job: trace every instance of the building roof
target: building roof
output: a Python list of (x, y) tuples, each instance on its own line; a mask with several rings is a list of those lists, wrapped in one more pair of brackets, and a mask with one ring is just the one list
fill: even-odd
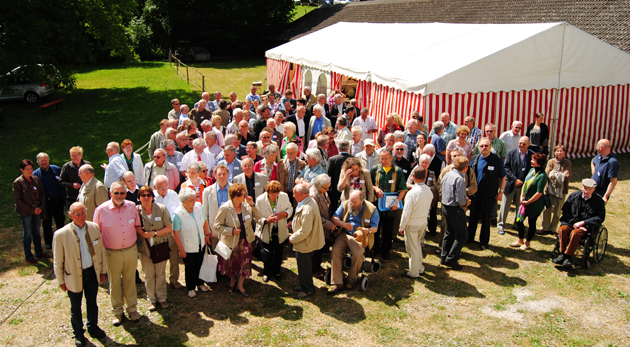
[[(630, 0), (485, 0), (376, 0), (343, 5), (325, 6), (312, 11), (291, 24), (278, 38), (283, 41), (288, 42), (339, 22), (402, 23), (472, 23), (479, 24), (492, 23), (501, 24), (567, 22), (630, 54)], [(351, 43), (352, 33), (341, 33), (341, 39)]]
[[(418, 94), (468, 93), (582, 87), (624, 84), (630, 83), (630, 55), (567, 23), (493, 24), (416, 23), (354, 23), (340, 22), (267, 51), (265, 56), (277, 60), (283, 60), (324, 71), (334, 71), (350, 77)], [(375, 42), (387, 42), (389, 48), (373, 49), (367, 54), (356, 54), (356, 50), (311, 49), (339, 32), (356, 32), (352, 41), (359, 47), (369, 47)]]

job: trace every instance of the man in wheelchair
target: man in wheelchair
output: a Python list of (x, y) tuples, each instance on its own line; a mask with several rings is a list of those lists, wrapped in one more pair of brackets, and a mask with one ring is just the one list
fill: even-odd
[(560, 246), (560, 255), (551, 261), (570, 269), (573, 265), (573, 256), (583, 237), (590, 231), (596, 231), (603, 222), (606, 214), (604, 201), (599, 195), (594, 194), (597, 184), (595, 180), (589, 178), (582, 180), (582, 187), (581, 191), (575, 192), (568, 197), (562, 208), (562, 216), (560, 219), (561, 225), (558, 230)]
[(358, 274), (362, 267), (364, 250), (366, 246), (370, 249), (374, 241), (374, 234), (377, 230), (379, 223), (379, 215), (375, 205), (365, 200), (365, 196), (361, 190), (355, 190), (350, 194), (350, 198), (339, 207), (332, 218), (332, 222), (342, 230), (335, 238), (332, 248), (331, 259), (332, 272), (331, 275), (331, 286), (328, 293), (333, 294), (343, 289), (343, 278), (342, 265), (344, 258), (344, 254), (349, 247), (352, 254), (351, 267), (348, 272), (348, 276), (346, 286), (347, 289), (353, 289), (358, 279)]

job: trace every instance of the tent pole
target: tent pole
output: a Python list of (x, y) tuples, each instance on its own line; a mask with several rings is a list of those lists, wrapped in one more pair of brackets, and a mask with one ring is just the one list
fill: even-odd
[(557, 144), (557, 132), (559, 116), (559, 108), (561, 85), (561, 77), (562, 67), (564, 48), (564, 43), (567, 23), (563, 21), (563, 32), (561, 50), (561, 55), (559, 67), (558, 72), (558, 84), (556, 90), (554, 94), (554, 104), (552, 112), (549, 147), (549, 155), (555, 151), (555, 147)]

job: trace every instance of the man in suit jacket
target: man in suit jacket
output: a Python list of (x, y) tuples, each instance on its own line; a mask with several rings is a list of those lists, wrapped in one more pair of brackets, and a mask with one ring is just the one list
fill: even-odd
[(229, 170), (225, 165), (219, 164), (215, 168), (214, 173), (216, 181), (214, 184), (204, 190), (202, 196), (203, 210), (206, 217), (209, 222), (209, 226), (212, 233), (212, 250), (217, 246), (219, 233), (213, 228), (215, 218), (218, 213), (220, 206), (229, 199), (228, 190), (231, 184), (228, 182)]
[(352, 157), (352, 155), (348, 153), (350, 144), (347, 140), (342, 140), (338, 142), (339, 148), (340, 153), (328, 159), (328, 174), (331, 178), (331, 187), (335, 187), (329, 190), (328, 194), (331, 201), (330, 206), (330, 215), (334, 214), (339, 206), (339, 201), (341, 194), (336, 188), (338, 184), (341, 172), (342, 167), (347, 158)]
[(77, 347), (86, 344), (84, 334), (81, 307), (82, 296), (85, 293), (87, 313), (87, 326), (89, 334), (95, 338), (102, 338), (106, 336), (104, 331), (98, 327), (98, 311), (97, 300), (98, 286), (106, 280), (106, 267), (104, 263), (100, 230), (97, 224), (86, 220), (86, 209), (83, 204), (76, 202), (69, 207), (69, 216), (73, 222), (56, 231), (53, 239), (54, 271), (60, 287), (63, 291), (68, 293), (71, 305), (71, 322)]
[(347, 107), (346, 103), (343, 102), (343, 98), (341, 94), (336, 94), (334, 98), (335, 102), (330, 108), (330, 113), (329, 117), (327, 112), (328, 117), (331, 121), (333, 127), (335, 127), (336, 122), (338, 118), (342, 116), (346, 113)]
[(307, 165), (307, 163), (297, 158), (299, 152), (298, 145), (291, 143), (286, 146), (286, 157), (279, 162), (277, 168), (277, 179), (280, 183), (282, 187), (281, 191), (287, 192), (294, 207), (297, 206), (297, 202), (293, 196), (293, 188), (295, 185), (295, 179), (304, 169)]
[[(318, 131), (319, 132), (324, 131), (327, 127), (331, 127), (331, 121), (323, 115), (323, 108), (319, 105), (314, 105), (313, 110), (313, 115), (309, 122), (309, 126), (306, 137), (302, 143), (307, 143), (314, 138)], [(305, 148), (307, 148), (308, 144), (305, 144)]]
[(513, 203), (517, 211), (520, 207), (520, 198), (522, 186), (527, 175), (531, 167), (531, 156), (534, 152), (528, 149), (530, 142), (528, 136), (524, 136), (519, 139), (518, 148), (512, 149), (507, 153), (506, 160), (504, 165), (506, 176), (505, 190), (502, 197), (501, 206), (498, 219), (498, 233), (502, 235), (505, 233), (505, 221), (511, 205)]
[(93, 219), (94, 212), (97, 207), (108, 200), (109, 200), (107, 189), (101, 182), (94, 177), (94, 170), (92, 166), (87, 163), (79, 168), (79, 176), (83, 182), (78, 194), (77, 201), (81, 203), (85, 206), (87, 215), (87, 220), (91, 222)]
[(307, 110), (303, 105), (299, 105), (296, 110), (295, 114), (286, 118), (286, 121), (295, 124), (296, 128), (296, 135), (302, 140), (303, 146), (302, 151), (306, 150), (308, 145), (308, 141), (304, 141), (309, 131), (310, 121), (311, 117), (307, 115)]
[(240, 183), (244, 185), (247, 189), (247, 194), (255, 201), (261, 195), (266, 191), (264, 189), (268, 181), (267, 177), (263, 174), (254, 172), (254, 163), (252, 159), (248, 157), (242, 160), (241, 166), (243, 173), (235, 177), (234, 178), (232, 183)]
[(314, 114), (313, 110), (316, 105), (320, 105), (322, 108), (322, 115), (330, 120), (330, 109), (326, 99), (326, 95), (324, 94), (319, 94), (318, 97), (317, 103), (316, 103), (310, 107), (311, 115), (315, 115)]

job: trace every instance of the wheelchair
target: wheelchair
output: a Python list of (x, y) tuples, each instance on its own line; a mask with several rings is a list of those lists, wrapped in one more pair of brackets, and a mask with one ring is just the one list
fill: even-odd
[[(361, 273), (358, 277), (358, 283), (362, 291), (366, 291), (369, 286), (369, 279), (366, 272), (378, 273), (382, 267), (380, 262), (376, 259), (375, 260), (376, 253), (372, 251), (373, 248), (366, 247), (364, 250), (362, 267), (361, 269)], [(345, 253), (342, 262), (342, 266), (344, 270), (350, 269), (352, 265), (352, 255), (349, 249)], [(332, 268), (328, 267), (325, 272), (325, 282), (328, 286), (331, 284)], [(368, 261), (367, 258), (372, 259)]]
[[(577, 269), (588, 269), (593, 261), (593, 263), (598, 263), (602, 261), (605, 255), (608, 239), (608, 233), (607, 229), (603, 224), (595, 230), (588, 230), (584, 237), (580, 240), (580, 245), (573, 256), (574, 262), (574, 267)], [(556, 240), (554, 248), (551, 255), (553, 259), (560, 255), (560, 246), (559, 233), (556, 233)]]

